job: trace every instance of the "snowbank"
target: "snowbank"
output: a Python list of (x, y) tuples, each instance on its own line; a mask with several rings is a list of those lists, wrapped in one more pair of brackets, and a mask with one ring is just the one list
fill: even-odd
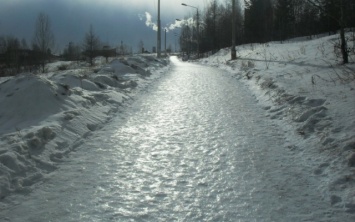
[(26, 73), (14, 77), (0, 78), (0, 199), (5, 198), (10, 192), (28, 192), (33, 184), (42, 179), (45, 175), (56, 169), (56, 163), (60, 161), (83, 142), (87, 136), (104, 125), (127, 99), (132, 97), (167, 69), (168, 61), (145, 55), (146, 56), (135, 56), (113, 60), (108, 64), (103, 64), (104, 58), (97, 58), (95, 62), (100, 65), (92, 69), (74, 62), (58, 62), (50, 64), (46, 67), (49, 73), (37, 75)]
[[(273, 42), (265, 44), (250, 44), (237, 47), (238, 60), (230, 61), (230, 49), (223, 49), (211, 57), (199, 60), (201, 63), (221, 68), (229, 71), (237, 78), (247, 84), (259, 101), (263, 104), (266, 116), (281, 125), (290, 136), (294, 138), (294, 144), (289, 144), (290, 151), (304, 160), (304, 164), (308, 165), (314, 177), (321, 181), (320, 190), (333, 206), (342, 208), (351, 213), (355, 213), (355, 80), (355, 56), (352, 52), (350, 59), (351, 63), (347, 65), (340, 65), (341, 61), (340, 52), (334, 45), (339, 42), (338, 37), (334, 35), (306, 41), (299, 41), (295, 40), (285, 43)], [(354, 41), (351, 41), (349, 47), (353, 47)]]

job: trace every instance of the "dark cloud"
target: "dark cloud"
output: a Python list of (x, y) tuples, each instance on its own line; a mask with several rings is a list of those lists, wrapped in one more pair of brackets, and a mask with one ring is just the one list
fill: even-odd
[[(24, 38), (30, 43), (33, 36), (35, 20), (40, 12), (48, 14), (52, 23), (52, 29), (55, 35), (57, 45), (56, 50), (59, 51), (71, 41), (78, 43), (82, 42), (85, 34), (89, 28), (91, 23), (102, 41), (114, 46), (119, 45), (121, 41), (131, 46), (135, 52), (139, 41), (142, 40), (149, 51), (156, 43), (156, 33), (151, 27), (145, 26), (146, 18), (139, 17), (147, 12), (152, 16), (152, 22), (156, 22), (157, 18), (157, 0), (1, 0), (0, 15), (0, 36), (11, 35), (21, 39)], [(161, 0), (161, 14), (162, 26), (166, 26), (175, 22), (175, 18), (180, 18), (195, 12), (180, 5), (182, 1), (168, 0)], [(185, 3), (203, 6), (201, 5), (207, 0), (186, 0)], [(174, 45), (174, 39), (173, 34), (168, 35), (168, 44)]]

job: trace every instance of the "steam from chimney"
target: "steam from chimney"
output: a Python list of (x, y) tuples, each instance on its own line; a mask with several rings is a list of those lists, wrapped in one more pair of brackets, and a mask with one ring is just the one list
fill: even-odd
[[(179, 21), (175, 20), (175, 22), (171, 24), (169, 24), (165, 27), (162, 27), (163, 31), (165, 28), (167, 31), (177, 29), (175, 28), (180, 28), (185, 25), (192, 26), (196, 25), (195, 24), (195, 20), (194, 22), (193, 18), (187, 18), (189, 19), (184, 19)], [(141, 21), (143, 21), (145, 18), (145, 22), (146, 26), (151, 28), (155, 31), (158, 31), (158, 27), (156, 23), (152, 21), (152, 16), (149, 12), (145, 12), (145, 14), (139, 14), (138, 16)]]
[(151, 27), (154, 31), (158, 31), (158, 27), (157, 24), (152, 21), (152, 17), (150, 13), (149, 12), (145, 12), (144, 16), (143, 14), (139, 14), (138, 16), (141, 21), (143, 21), (143, 20), (145, 16), (145, 21), (146, 19), (145, 23), (147, 27)]

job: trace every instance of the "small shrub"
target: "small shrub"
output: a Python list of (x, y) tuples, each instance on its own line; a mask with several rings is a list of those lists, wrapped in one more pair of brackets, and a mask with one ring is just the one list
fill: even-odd
[(255, 63), (251, 61), (248, 61), (248, 66), (247, 64), (248, 68), (254, 68), (255, 67)]
[(318, 46), (317, 47), (318, 50), (324, 58), (325, 55), (325, 47), (324, 43), (322, 43)]
[(268, 58), (268, 54), (266, 53), (268, 53), (265, 46), (264, 45), (263, 55), (265, 62), (266, 69), (269, 69), (270, 63), (270, 58)]
[(68, 65), (64, 64), (62, 64), (58, 66), (58, 70), (61, 71), (67, 70), (68, 69)]
[(306, 46), (304, 45), (303, 44), (300, 48), (300, 52), (302, 55), (306, 55)]
[(247, 69), (254, 68), (255, 67), (255, 63), (252, 61), (248, 61), (250, 60), (246, 61), (242, 61), (241, 66), (242, 69)]

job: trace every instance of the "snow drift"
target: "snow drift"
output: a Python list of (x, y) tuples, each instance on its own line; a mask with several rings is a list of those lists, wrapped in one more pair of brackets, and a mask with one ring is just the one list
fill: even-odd
[[(102, 127), (119, 109), (125, 101), (133, 96), (166, 69), (168, 64), (167, 60), (157, 59), (153, 56), (146, 55), (115, 59), (108, 64), (103, 64), (102, 58), (97, 58), (96, 63), (102, 64), (92, 69), (83, 64), (78, 64), (74, 62), (59, 62), (48, 64), (49, 73), (38, 75), (27, 73), (8, 78), (0, 78), (0, 199), (4, 198), (12, 192), (28, 192), (33, 184), (44, 178), (46, 174), (56, 169), (56, 163), (59, 162), (79, 145), (94, 131)], [(61, 71), (57, 70), (64, 64), (68, 70)]]
[[(200, 63), (218, 67), (227, 70), (236, 78), (248, 85), (252, 92), (264, 107), (266, 117), (271, 119), (282, 126), (295, 139), (294, 144), (288, 146), (295, 156), (299, 154), (313, 172), (314, 177), (321, 181), (320, 189), (332, 205), (342, 208), (351, 213), (355, 213), (355, 111), (355, 59), (354, 50), (350, 55), (350, 63), (346, 65), (341, 64), (340, 50), (336, 47), (339, 41), (337, 34), (311, 40), (304, 38), (300, 38), (281, 43), (276, 41), (264, 44), (248, 44), (237, 47), (238, 60), (230, 61), (230, 49), (223, 49), (208, 58), (201, 59)], [(349, 48), (353, 49), (354, 39), (352, 34), (348, 32)]]

